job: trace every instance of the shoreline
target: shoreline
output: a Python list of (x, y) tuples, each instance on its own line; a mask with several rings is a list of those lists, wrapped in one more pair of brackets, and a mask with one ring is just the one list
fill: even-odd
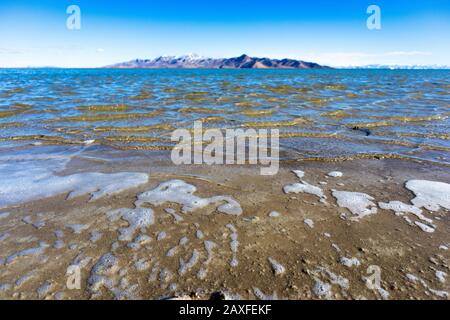
[[(441, 208), (437, 212), (422, 211), (436, 227), (433, 233), (425, 232), (413, 222), (422, 221), (412, 214), (405, 214), (414, 224), (409, 224), (402, 215), (379, 208), (378, 202), (401, 201), (408, 205), (415, 195), (404, 184), (413, 178), (450, 183), (450, 171), (430, 164), (393, 159), (373, 160), (281, 162), (279, 174), (273, 177), (258, 176), (259, 166), (173, 166), (163, 152), (151, 153), (107, 151), (100, 149), (97, 158), (94, 153), (84, 157), (74, 157), (58, 175), (65, 176), (83, 172), (145, 172), (150, 176), (149, 182), (113, 195), (90, 201), (88, 194), (66, 200), (67, 193), (17, 206), (0, 212), (9, 211), (9, 216), (0, 220), (0, 233), (2, 240), (0, 271), (0, 297), (12, 299), (72, 299), (154, 299), (185, 296), (195, 292), (198, 298), (207, 298), (218, 290), (228, 297), (249, 299), (272, 298), (303, 299), (446, 299), (445, 294), (450, 289), (435, 274), (449, 273), (448, 252), (441, 248), (450, 246), (448, 210)], [(111, 222), (110, 213), (123, 207), (133, 211), (138, 194), (153, 190), (162, 183), (176, 179), (199, 189), (192, 194), (205, 200), (224, 195), (236, 200), (244, 212), (239, 216), (219, 212), (219, 202), (182, 214), (182, 206), (169, 201), (160, 205), (145, 203), (143, 209), (152, 209), (154, 222), (142, 229), (135, 228), (130, 239), (119, 241), (120, 230), (131, 226), (124, 216)], [(338, 206), (332, 190), (366, 193), (373, 197), (378, 212), (354, 221), (349, 209)], [(301, 181), (319, 187), (326, 199), (307, 193), (284, 193), (283, 188)], [(81, 290), (67, 290), (66, 268), (73, 264), (81, 266)], [(368, 276), (367, 268), (372, 265), (380, 266), (382, 272), (380, 290), (366, 288), (363, 278)], [(114, 257), (112, 262), (99, 268), (105, 254)], [(327, 177), (331, 171), (343, 172), (343, 177)], [(291, 170), (304, 170), (304, 177), (299, 179)], [(231, 263), (237, 258), (237, 265)]]

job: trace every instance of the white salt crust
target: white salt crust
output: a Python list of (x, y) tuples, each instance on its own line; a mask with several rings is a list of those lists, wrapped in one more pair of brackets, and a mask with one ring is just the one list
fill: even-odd
[(88, 194), (91, 196), (91, 200), (95, 200), (105, 196), (116, 194), (128, 189), (136, 187), (148, 181), (148, 175), (143, 173), (123, 172), (119, 173), (107, 174), (94, 172), (80, 173), (67, 176), (59, 176), (56, 172), (64, 170), (66, 164), (70, 161), (71, 157), (40, 159), (32, 160), (27, 158), (21, 161), (4, 160), (0, 159), (0, 208), (46, 198), (66, 193), (68, 193), (68, 199)]
[(280, 213), (276, 211), (273, 211), (269, 213), (269, 217), (273, 217), (273, 218), (281, 216), (280, 215)]
[(305, 173), (304, 171), (298, 170), (293, 170), (292, 172), (300, 179), (302, 179), (304, 177)]
[(238, 215), (242, 214), (242, 209), (239, 203), (231, 197), (227, 196), (216, 196), (209, 198), (202, 198), (193, 194), (197, 191), (196, 187), (181, 180), (171, 180), (161, 184), (154, 189), (140, 194), (136, 203), (137, 206), (143, 203), (149, 203), (158, 206), (167, 203), (176, 203), (182, 205), (182, 213), (188, 213), (205, 207), (211, 204), (217, 205), (217, 211), (231, 215)]
[(438, 211), (442, 207), (450, 211), (450, 184), (445, 183), (441, 182), (422, 180), (411, 180), (406, 183), (406, 188), (411, 191), (416, 195), (416, 198), (412, 199), (411, 202), (413, 205), (419, 208), (423, 207), (431, 211)]
[(271, 266), (272, 270), (276, 276), (278, 276), (283, 275), (286, 271), (285, 267), (278, 262), (273, 258), (269, 257), (268, 260)]
[(258, 288), (254, 287), (253, 290), (254, 295), (259, 299), (262, 300), (277, 300), (279, 299), (277, 294), (276, 292), (272, 292), (274, 293), (270, 295), (264, 293)]
[(424, 216), (421, 209), (415, 206), (406, 204), (402, 202), (398, 201), (391, 201), (388, 203), (379, 202), (379, 206), (381, 209), (390, 210), (394, 211), (396, 214), (401, 215), (406, 213), (410, 213), (414, 215), (420, 219), (426, 222), (430, 223), (434, 222), (430, 219)]
[(342, 177), (343, 175), (343, 173), (338, 171), (331, 171), (333, 172), (329, 172), (327, 175), (330, 177), (334, 177), (336, 178), (338, 177)]
[(192, 268), (196, 265), (199, 260), (199, 251), (196, 249), (194, 249), (192, 255), (188, 261), (184, 261), (184, 259), (182, 258), (180, 258), (180, 266), (178, 272), (180, 276), (184, 275), (186, 273)]
[(377, 209), (376, 204), (371, 201), (375, 199), (369, 195), (362, 193), (357, 192), (337, 191), (333, 191), (333, 196), (337, 199), (337, 203), (339, 207), (347, 208), (355, 217), (352, 219), (359, 219), (369, 215), (377, 213)]
[(110, 289), (112, 289), (115, 283), (111, 276), (119, 269), (118, 260), (115, 256), (110, 253), (106, 253), (96, 263), (91, 270), (90, 275), (88, 279), (88, 285), (90, 292), (97, 293), (103, 287)]
[(417, 221), (413, 223), (415, 223), (415, 225), (416, 225), (423, 231), (427, 233), (433, 233), (435, 231), (435, 227), (430, 226), (426, 224), (425, 224)]
[(128, 223), (128, 227), (119, 229), (120, 234), (119, 239), (121, 241), (131, 241), (133, 236), (138, 229), (144, 229), (153, 224), (154, 222), (154, 213), (152, 209), (148, 208), (142, 208), (138, 207), (134, 209), (123, 208), (106, 213), (110, 221), (116, 221), (120, 219), (126, 220)]
[(360, 261), (356, 258), (354, 258), (342, 257), (339, 261), (341, 264), (347, 267), (359, 266), (361, 265)]
[(304, 222), (308, 227), (313, 228), (314, 228), (314, 224), (313, 220), (309, 219), (305, 219)]
[(45, 251), (49, 246), (47, 243), (43, 242), (42, 241), (39, 245), (39, 246), (19, 251), (9, 256), (5, 259), (4, 264), (7, 265), (13, 263), (17, 258), (31, 256), (37, 256), (43, 254)]
[(283, 189), (283, 190), (286, 194), (291, 193), (305, 193), (315, 195), (319, 197), (320, 198), (324, 199), (326, 198), (321, 188), (312, 185), (307, 183), (307, 182), (302, 181), (302, 183), (297, 183), (289, 185), (286, 185)]
[(238, 240), (238, 235), (237, 230), (233, 224), (227, 224), (226, 227), (232, 232), (230, 236), (231, 239), (230, 244), (230, 248), (233, 254), (232, 260), (230, 262), (230, 266), (233, 267), (237, 267), (239, 263), (237, 257), (239, 243)]

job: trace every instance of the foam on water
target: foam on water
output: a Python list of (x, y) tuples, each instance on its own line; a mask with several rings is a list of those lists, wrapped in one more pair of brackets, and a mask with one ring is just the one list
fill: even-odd
[(422, 180), (411, 180), (406, 183), (406, 188), (413, 192), (417, 197), (411, 200), (411, 202), (414, 205), (419, 208), (424, 207), (431, 211), (438, 211), (442, 207), (450, 211), (450, 184), (445, 183), (441, 182)]
[(357, 192), (337, 191), (333, 191), (333, 196), (337, 199), (337, 203), (339, 207), (347, 208), (354, 215), (354, 219), (359, 219), (369, 215), (377, 213), (377, 209), (376, 204), (371, 201), (375, 199), (367, 194)]
[(167, 203), (176, 203), (181, 205), (183, 213), (193, 212), (194, 211), (205, 207), (211, 204), (217, 205), (217, 209), (219, 212), (231, 215), (238, 215), (242, 214), (242, 209), (239, 203), (231, 197), (227, 196), (216, 196), (209, 198), (202, 198), (193, 194), (197, 191), (196, 187), (181, 180), (171, 180), (161, 184), (155, 189), (142, 193), (138, 197), (136, 204), (138, 206), (142, 203), (146, 202), (158, 206)]

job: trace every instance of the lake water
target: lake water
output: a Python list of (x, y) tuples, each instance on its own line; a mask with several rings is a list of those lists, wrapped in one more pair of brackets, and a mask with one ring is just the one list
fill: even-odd
[(170, 149), (173, 144), (170, 140), (170, 134), (176, 128), (192, 128), (194, 120), (202, 120), (206, 128), (280, 128), (282, 148), (289, 151), (289, 157), (310, 158), (388, 155), (424, 159), (449, 164), (450, 138), (450, 71), (418, 70), (175, 70), (55, 69), (2, 69), (0, 73), (0, 149), (33, 144), (45, 144), (72, 145), (95, 139), (94, 145), (102, 145), (122, 149)]

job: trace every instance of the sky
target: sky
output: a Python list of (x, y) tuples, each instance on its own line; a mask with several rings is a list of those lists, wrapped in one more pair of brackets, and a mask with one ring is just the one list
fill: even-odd
[[(450, 0), (290, 0), (286, 1), (248, 0), (194, 0), (190, 1), (172, 0), (127, 1), (87, 0), (0, 0), (0, 67), (31, 67), (46, 66), (69, 67), (97, 67), (139, 58), (153, 58), (163, 55), (182, 55), (192, 53), (210, 57), (231, 57), (245, 54), (261, 57), (299, 59), (337, 67), (374, 64), (425, 65), (450, 65)], [(370, 5), (377, 5), (381, 11), (381, 30), (369, 30), (366, 22), (370, 15), (366, 12)], [(71, 15), (67, 13), (67, 8), (73, 4), (80, 8), (81, 29), (70, 30), (66, 23)]]

